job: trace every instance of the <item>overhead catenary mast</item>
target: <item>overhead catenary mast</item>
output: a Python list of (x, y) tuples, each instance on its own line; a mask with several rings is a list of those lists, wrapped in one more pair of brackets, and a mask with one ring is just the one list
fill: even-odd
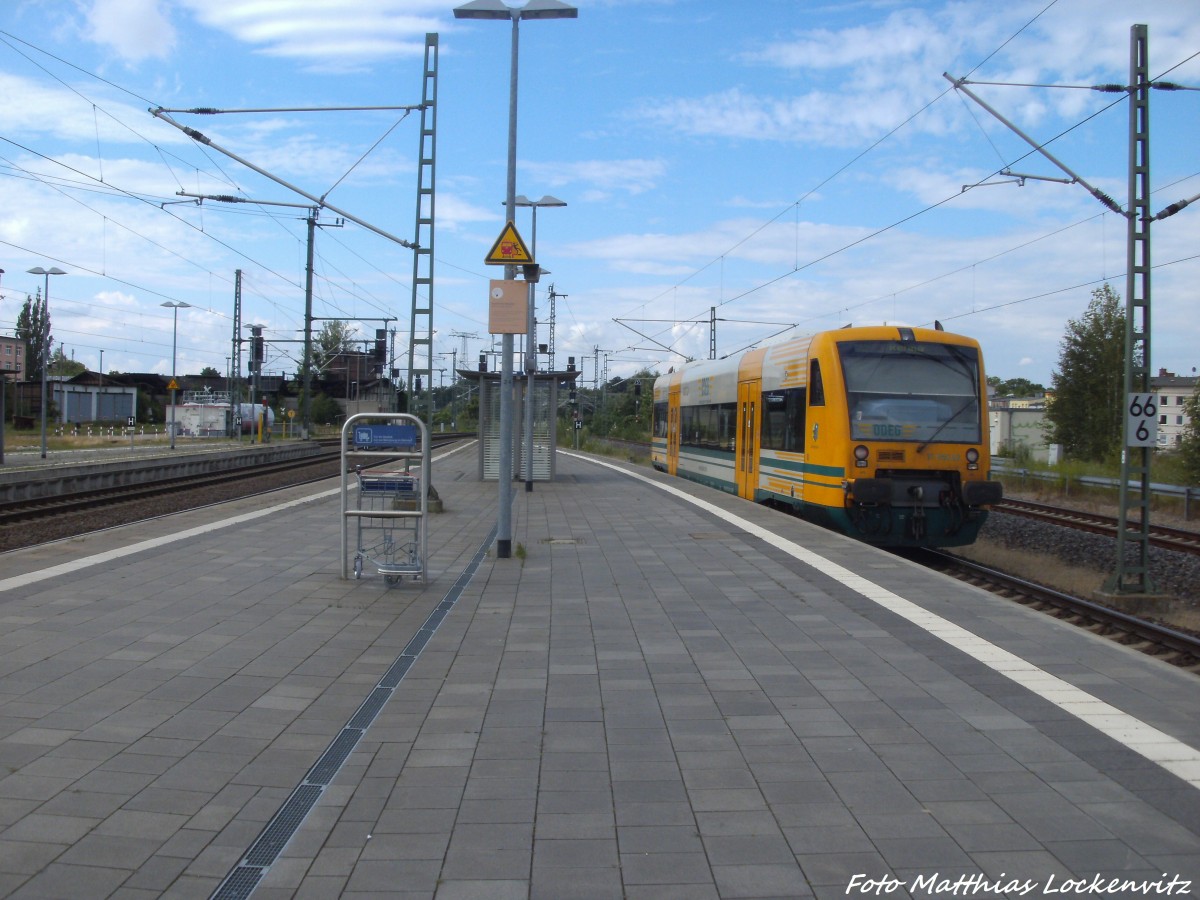
[[(423, 96), (421, 104), (395, 106), (315, 107), (232, 109), (201, 107), (186, 109), (150, 108), (150, 113), (197, 141), (309, 200), (309, 256), (306, 292), (304, 420), (307, 432), (311, 342), (312, 236), (319, 210), (326, 209), (414, 252), (408, 380), (407, 385), (411, 412), (416, 399), (415, 387), (424, 373), (428, 388), (432, 390), (434, 185), (437, 62), (438, 35), (427, 32), (423, 75)], [(324, 194), (317, 196), (287, 181), (214, 142), (200, 131), (175, 121), (170, 113), (202, 115), (252, 113), (360, 111), (365, 110), (396, 110), (408, 113), (421, 111), (421, 124), (416, 211), (415, 241), (401, 238), (329, 202), (328, 196), (362, 160), (366, 154)], [(424, 368), (417, 367), (417, 346), (426, 347)], [(246, 202), (243, 198), (220, 196), (211, 198), (232, 202)], [(426, 411), (427, 421), (432, 411), (430, 403)]]

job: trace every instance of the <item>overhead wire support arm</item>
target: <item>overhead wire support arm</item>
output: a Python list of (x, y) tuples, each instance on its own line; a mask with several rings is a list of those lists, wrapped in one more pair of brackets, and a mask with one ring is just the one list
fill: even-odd
[(326, 112), (335, 111), (339, 112), (360, 111), (404, 111), (411, 112), (423, 109), (425, 104), (390, 106), (319, 107), (268, 108), (256, 109), (222, 109), (210, 107), (201, 107), (185, 109), (158, 107), (159, 111), (167, 113), (178, 113), (204, 115), (259, 113), (306, 112)]
[(1078, 182), (1073, 178), (1062, 178), (1014, 172), (1008, 168), (1001, 170), (998, 174), (1009, 179), (1004, 181), (983, 181), (972, 184), (966, 184), (961, 187), (962, 192), (978, 187), (1007, 185), (1015, 183), (1023, 187), (1026, 180), (1034, 180), (1065, 184), (1070, 185)]
[(1118, 203), (1102, 191), (1094, 187), (1058, 159), (977, 95), (966, 87), (967, 80), (963, 78), (956, 78), (944, 72), (942, 76), (952, 83), (956, 90), (960, 90), (1025, 141), (1034, 149), (1085, 189), (1110, 210), (1124, 217), (1128, 217), (1132, 214), (1121, 208)]
[(1016, 173), (1006, 168), (999, 173), (1004, 176), (1015, 178), (1022, 183), (1026, 180), (1034, 180), (1051, 182), (1065, 184), (1072, 184), (1077, 183), (1077, 179), (1073, 178), (1058, 178), (1050, 176), (1043, 176), (1034, 174)]
[[(618, 317), (611, 320), (625, 328), (642, 338), (655, 344), (664, 350), (669, 353), (680, 353), (677, 350), (634, 328)], [(697, 322), (689, 322), (681, 324), (689, 324), (694, 325), (702, 323)], [(692, 357), (686, 357), (688, 361), (692, 361)], [(639, 321), (653, 321), (651, 320), (636, 320)]]
[(409, 249), (418, 249), (416, 244), (391, 234), (347, 212), (267, 171), (214, 142), (201, 132), (177, 122), (161, 107), (148, 110), (151, 114), (176, 128), (194, 140), (217, 151), (249, 168), (257, 173), (306, 198), (318, 207), (327, 209), (391, 241)]
[(249, 203), (255, 205), (265, 205), (307, 209), (314, 209), (313, 203), (297, 203), (274, 201), (261, 201), (230, 195), (215, 195), (191, 193), (182, 190), (175, 192), (177, 196), (193, 198), (201, 201), (210, 200), (225, 203)]
[(1179, 212), (1186, 207), (1200, 199), (1200, 194), (1181, 200), (1169, 205), (1150, 219), (1150, 221), (1156, 221), (1167, 218)]

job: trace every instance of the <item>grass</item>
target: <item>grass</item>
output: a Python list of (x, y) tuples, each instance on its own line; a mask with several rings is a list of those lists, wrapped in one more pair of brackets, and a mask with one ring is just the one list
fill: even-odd
[[(88, 434), (74, 435), (57, 435), (48, 430), (46, 444), (49, 451), (61, 451), (102, 447), (129, 444), (129, 436), (121, 434), (119, 429), (115, 435)], [(6, 427), (4, 434), (4, 446), (6, 450), (40, 449), (41, 444), (40, 432), (17, 431)], [(169, 444), (169, 437), (165, 435), (142, 435), (138, 434), (135, 441), (140, 445), (161, 443), (165, 445)]]

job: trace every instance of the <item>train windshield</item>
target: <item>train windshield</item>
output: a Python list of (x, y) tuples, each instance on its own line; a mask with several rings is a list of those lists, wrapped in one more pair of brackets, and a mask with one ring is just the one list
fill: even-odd
[(855, 341), (838, 343), (846, 389), (852, 439), (924, 442), (979, 443), (982, 435), (979, 378), (979, 355), (976, 348), (937, 343), (882, 341)]

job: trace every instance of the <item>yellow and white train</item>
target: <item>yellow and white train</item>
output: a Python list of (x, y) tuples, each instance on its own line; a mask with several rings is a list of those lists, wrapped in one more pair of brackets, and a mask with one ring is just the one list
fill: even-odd
[(802, 517), (873, 544), (884, 546), (958, 546), (973, 543), (990, 507), (1002, 499), (1002, 486), (990, 478), (986, 381), (980, 347), (974, 339), (939, 330), (890, 326), (869, 326), (827, 331), (716, 360), (688, 363), (655, 380), (652, 460), (655, 468), (756, 501), (789, 508)]

